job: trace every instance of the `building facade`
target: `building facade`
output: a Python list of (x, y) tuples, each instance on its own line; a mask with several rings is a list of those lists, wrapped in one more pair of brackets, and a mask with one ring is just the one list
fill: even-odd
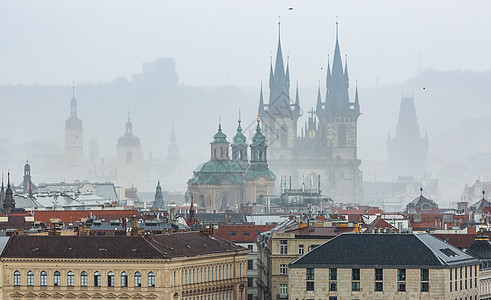
[(79, 299), (88, 298), (147, 299), (189, 300), (194, 299), (244, 299), (246, 282), (246, 258), (248, 250), (216, 237), (209, 236), (199, 232), (188, 232), (144, 237), (115, 237), (13, 236), (7, 244), (1, 257), (3, 275), (2, 280), (3, 299), (22, 299), (43, 298), (47, 299), (68, 298)]
[[(246, 137), (242, 134), (241, 122), (239, 118), (237, 132), (231, 147), (223, 130), (220, 123), (211, 145), (211, 159), (200, 165), (193, 173), (193, 177), (188, 182), (188, 193), (200, 207), (212, 210), (220, 210), (224, 211), (231, 210), (238, 211), (242, 204), (251, 203), (273, 194), (275, 176), (268, 167), (266, 138), (261, 131), (260, 120), (258, 117), (255, 135), (252, 138), (250, 162), (248, 159)], [(230, 147), (232, 151), (232, 158), (229, 153)]]
[(362, 173), (359, 168), (361, 161), (357, 155), (357, 121), (360, 114), (360, 108), (357, 88), (354, 97), (354, 102), (350, 102), (349, 91), (349, 75), (348, 77), (347, 61), (343, 67), (337, 33), (332, 69), (328, 63), (327, 71), (325, 100), (323, 102), (319, 86), (316, 108), (309, 111), (308, 119), (299, 137), (297, 124), (301, 113), (298, 84), (294, 101), (290, 97), (290, 74), (288, 62), (285, 70), (280, 38), (279, 38), (274, 70), (271, 62), (269, 85), (270, 92), (268, 104), (264, 102), (261, 86), (259, 106), (259, 113), (264, 123), (264, 132), (270, 145), (270, 162), (271, 168), (277, 175), (291, 175), (295, 186), (299, 186), (304, 178), (312, 178), (316, 187), (319, 177), (323, 188), (327, 193), (329, 197), (338, 202), (355, 202), (362, 199)]
[(289, 265), (288, 299), (420, 299), (479, 299), (479, 261), (458, 249), (428, 234), (342, 234), (296, 260)]
[(77, 100), (73, 94), (70, 104), (70, 116), (65, 122), (65, 172), (64, 176), (66, 181), (80, 180), (84, 179), (84, 163), (83, 140), (83, 135), (82, 120), (77, 115)]
[(127, 188), (134, 187), (138, 187), (140, 182), (142, 158), (141, 146), (139, 138), (133, 135), (133, 128), (129, 113), (125, 128), (125, 134), (118, 139), (117, 146), (117, 183)]
[(306, 253), (343, 232), (352, 232), (357, 230), (357, 228), (351, 227), (340, 228), (336, 227), (310, 227), (306, 224), (300, 224), (293, 220), (287, 220), (270, 231), (263, 233), (257, 242), (258, 288), (258, 299), (264, 300), (281, 299), (288, 299), (288, 280), (289, 275), (288, 266), (291, 262)]

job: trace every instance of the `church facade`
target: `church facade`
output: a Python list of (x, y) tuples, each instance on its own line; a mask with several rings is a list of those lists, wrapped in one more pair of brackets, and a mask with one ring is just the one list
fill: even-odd
[(292, 181), (298, 185), (309, 182), (313, 186), (318, 186), (318, 179), (325, 195), (338, 202), (354, 202), (362, 200), (362, 173), (359, 168), (361, 161), (357, 155), (357, 122), (360, 115), (360, 108), (357, 87), (355, 91), (354, 101), (350, 101), (349, 90), (349, 80), (347, 62), (343, 65), (341, 57), (338, 35), (336, 27), (336, 42), (332, 67), (328, 62), (325, 97), (323, 101), (319, 85), (316, 107), (308, 112), (308, 120), (298, 135), (298, 121), (301, 114), (300, 101), (297, 84), (295, 100), (290, 97), (290, 73), (289, 62), (285, 67), (282, 53), (281, 40), (279, 36), (275, 65), (271, 61), (269, 85), (269, 102), (265, 103), (261, 86), (259, 105), (259, 113), (264, 125), (264, 133), (269, 143), (270, 156), (269, 160), (271, 169), (277, 174), (293, 177)]
[[(274, 194), (274, 184), (275, 176), (268, 167), (266, 138), (262, 133), (260, 121), (258, 117), (255, 134), (250, 145), (246, 144), (247, 139), (242, 132), (241, 122), (239, 118), (237, 132), (231, 146), (223, 132), (220, 124), (211, 144), (211, 159), (202, 164), (193, 172), (193, 176), (188, 182), (188, 194), (192, 201), (201, 207), (211, 210), (220, 210), (224, 211), (231, 210), (237, 211), (242, 204), (254, 203)], [(251, 156), (250, 162), (248, 158), (248, 150), (250, 146)], [(231, 158), (229, 153), (230, 147), (232, 151)]]

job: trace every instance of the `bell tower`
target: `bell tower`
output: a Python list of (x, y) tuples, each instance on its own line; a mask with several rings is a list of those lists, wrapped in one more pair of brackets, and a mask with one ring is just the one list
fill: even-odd
[(66, 181), (82, 180), (84, 179), (83, 168), (84, 164), (83, 143), (83, 135), (82, 120), (77, 117), (77, 100), (75, 97), (74, 92), (75, 88), (73, 83), (72, 89), (73, 95), (70, 104), (70, 116), (65, 122), (65, 177)]

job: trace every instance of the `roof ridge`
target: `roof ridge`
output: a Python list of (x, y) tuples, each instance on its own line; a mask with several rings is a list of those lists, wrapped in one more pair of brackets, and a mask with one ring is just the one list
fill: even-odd
[(426, 246), (440, 262), (443, 265), (450, 265), (440, 257), (433, 248), (429, 245), (422, 239), (419, 237), (425, 235), (430, 236), (436, 239), (436, 237), (433, 237), (433, 236), (426, 233), (421, 233), (423, 234), (413, 234), (416, 238)]

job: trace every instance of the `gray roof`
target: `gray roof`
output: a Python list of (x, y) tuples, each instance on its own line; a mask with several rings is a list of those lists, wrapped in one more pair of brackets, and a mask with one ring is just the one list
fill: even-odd
[(289, 267), (298, 268), (312, 267), (323, 268), (332, 267), (349, 268), (453, 268), (465, 265), (474, 265), (480, 263), (476, 259), (455, 247), (444, 242), (439, 239), (428, 234), (357, 234), (348, 233), (339, 235), (292, 262)]

